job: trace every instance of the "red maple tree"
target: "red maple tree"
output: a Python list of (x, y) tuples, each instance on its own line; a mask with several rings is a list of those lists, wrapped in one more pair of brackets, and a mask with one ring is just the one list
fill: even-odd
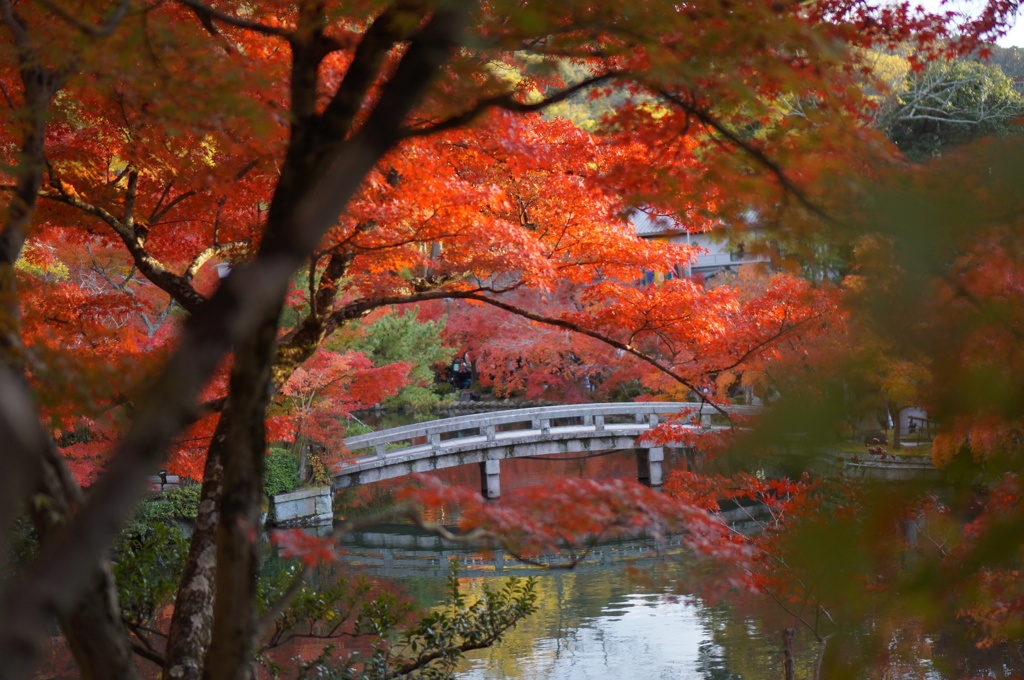
[[(850, 0), (803, 3), (523, 3), (225, 2), (1, 2), (4, 167), (9, 193), (0, 245), (0, 297), (3, 303), (0, 431), (11, 444), (0, 502), (5, 527), (29, 497), (44, 545), (29, 567), (4, 587), (2, 608), (21, 615), (0, 619), (0, 656), (10, 677), (26, 677), (55, 612), (86, 677), (132, 678), (131, 647), (111, 598), (112, 576), (104, 551), (152, 472), (169, 457), (199, 474), (191, 439), (205, 445), (203, 499), (166, 643), (154, 656), (170, 677), (243, 677), (257, 636), (256, 541), (270, 403), (331, 334), (378, 308), (437, 299), (467, 299), (605, 342), (690, 389), (780, 351), (773, 342), (826, 318), (830, 297), (797, 280), (778, 278), (753, 298), (681, 282), (643, 290), (630, 285), (642, 269), (674, 266), (679, 249), (622, 238), (622, 208), (643, 203), (698, 220), (740, 209), (772, 210), (792, 200), (797, 235), (819, 224), (836, 178), (891, 157), (878, 136), (860, 125), (864, 93), (855, 78), (862, 64), (852, 48), (943, 35), (942, 17)], [(619, 98), (595, 137), (537, 114), (552, 105), (583, 94)], [(55, 444), (103, 471), (84, 497)], [(534, 311), (505, 296), (527, 290), (569, 294), (554, 309)], [(994, 0), (972, 35), (984, 37), (1013, 7)], [(780, 121), (774, 112), (789, 101), (799, 113)], [(224, 280), (212, 272), (214, 261), (235, 265)], [(574, 79), (557, 67), (564, 61), (586, 73)], [(305, 295), (293, 294), (299, 269)]]

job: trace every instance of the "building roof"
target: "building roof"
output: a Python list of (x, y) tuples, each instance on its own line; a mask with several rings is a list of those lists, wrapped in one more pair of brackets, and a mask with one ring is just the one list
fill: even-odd
[(648, 237), (669, 234), (684, 233), (688, 231), (684, 225), (672, 217), (665, 215), (652, 214), (640, 208), (636, 208), (631, 211), (629, 218), (635, 229), (637, 235), (641, 237)]
[[(650, 237), (688, 233), (703, 233), (715, 228), (706, 226), (694, 228), (689, 227), (675, 217), (670, 215), (659, 214), (640, 207), (635, 207), (630, 210), (629, 219), (635, 229), (637, 235), (641, 237)], [(755, 227), (760, 219), (758, 211), (750, 209), (740, 215), (747, 227)]]

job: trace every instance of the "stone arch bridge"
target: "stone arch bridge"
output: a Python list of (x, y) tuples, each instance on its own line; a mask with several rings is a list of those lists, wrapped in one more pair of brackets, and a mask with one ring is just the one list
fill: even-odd
[[(501, 461), (512, 458), (631, 449), (637, 451), (638, 479), (659, 488), (663, 481), (664, 448), (637, 445), (637, 439), (670, 416), (688, 412), (684, 427), (704, 431), (729, 428), (728, 418), (710, 405), (685, 402), (641, 402), (561, 405), (473, 414), (399, 427), (347, 438), (344, 444), (356, 457), (338, 465), (333, 473), (333, 487), (335, 491), (353, 486), (461, 465), (476, 464), (481, 465), (482, 493), (492, 500), (501, 496)], [(730, 414), (753, 414), (760, 409), (750, 406), (729, 406), (724, 409)]]

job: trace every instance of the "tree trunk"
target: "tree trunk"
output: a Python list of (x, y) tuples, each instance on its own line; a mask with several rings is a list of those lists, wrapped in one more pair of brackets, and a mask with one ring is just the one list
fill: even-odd
[(165, 654), (163, 680), (199, 680), (202, 676), (207, 651), (211, 639), (215, 590), (216, 554), (216, 535), (222, 491), (223, 461), (226, 423), (230, 422), (230, 416), (226, 410), (221, 415), (207, 454), (199, 509), (195, 522), (189, 550), (177, 592)]
[(127, 632), (120, 619), (121, 615), (114, 578), (109, 562), (104, 561), (93, 582), (85, 591), (77, 606), (61, 619), (60, 623), (78, 668), (81, 680), (132, 680), (140, 677), (135, 664)]
[(818, 652), (815, 662), (813, 673), (812, 680), (820, 680), (825, 654), (827, 650), (828, 643), (832, 635), (831, 634), (820, 638)]
[(885, 435), (879, 422), (876, 408), (869, 407), (863, 411), (861, 421), (858, 427), (860, 433), (861, 441), (867, 445), (877, 440), (880, 441), (885, 441)]
[[(139, 677), (133, 658), (128, 634), (122, 622), (116, 587), (109, 561), (105, 556), (98, 566), (98, 571), (73, 608), (58, 619), (83, 680), (133, 680)], [(68, 518), (72, 508), (80, 502), (82, 493), (52, 441), (46, 452), (46, 460), (42, 461), (43, 471), (38, 492), (48, 500), (48, 504), (33, 504), (31, 513), (34, 526), (43, 540)]]
[(887, 405), (890, 416), (893, 422), (892, 449), (897, 450), (901, 449), (902, 445), (901, 440), (902, 431), (901, 424), (901, 414), (903, 407), (898, 406), (895, 402), (889, 401)]
[(793, 647), (793, 643), (795, 632), (795, 628), (784, 628), (782, 634), (784, 658), (784, 664), (785, 680), (795, 680), (795, 668)]
[(216, 573), (212, 636), (203, 677), (209, 680), (242, 680), (249, 676), (256, 633), (256, 594), (259, 559), (258, 541), (266, 450), (265, 415), (272, 386), (271, 369), (274, 359), (279, 312), (277, 308), (264, 318), (257, 332), (239, 348), (232, 373), (228, 405), (222, 418), (226, 420), (222, 501), (217, 531)]

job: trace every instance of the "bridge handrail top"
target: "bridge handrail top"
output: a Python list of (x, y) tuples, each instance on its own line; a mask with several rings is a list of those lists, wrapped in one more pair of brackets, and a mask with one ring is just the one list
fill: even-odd
[[(392, 428), (346, 438), (345, 444), (351, 451), (414, 437), (473, 428), (492, 424), (496, 425), (523, 421), (539, 417), (551, 419), (587, 415), (634, 415), (640, 413), (678, 413), (688, 409), (698, 409), (701, 415), (719, 413), (711, 404), (692, 402), (633, 402), (619, 403), (606, 403), (574, 404), (537, 407), (468, 414)], [(722, 407), (732, 414), (753, 414), (761, 411), (759, 406), (729, 406)]]

